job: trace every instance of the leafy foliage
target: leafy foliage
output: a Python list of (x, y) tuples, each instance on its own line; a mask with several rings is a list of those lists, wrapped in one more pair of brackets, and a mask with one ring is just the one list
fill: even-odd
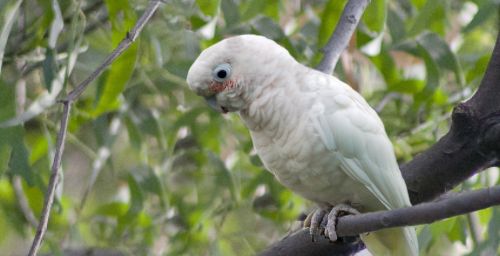
[[(322, 47), (333, 30), (346, 1), (323, 0), (312, 1), (219, 0), (215, 1), (176, 0), (164, 4), (134, 45), (107, 70), (79, 99), (72, 111), (66, 152), (63, 158), (63, 174), (43, 250), (58, 255), (66, 248), (110, 247), (132, 255), (160, 254), (169, 255), (253, 255), (288, 231), (300, 213), (308, 210), (312, 205), (278, 184), (270, 173), (266, 172), (252, 148), (248, 133), (236, 115), (221, 115), (212, 111), (188, 89), (184, 80), (189, 66), (204, 48), (230, 35), (249, 33), (262, 34), (277, 41), (302, 63), (313, 67), (319, 62)], [(147, 0), (107, 1), (8, 0), (0, 3), (0, 56), (2, 60), (0, 83), (0, 227), (0, 250), (7, 254), (24, 254), (34, 232), (27, 219), (28, 213), (40, 214), (52, 159), (60, 111), (56, 99), (63, 97), (66, 91), (87, 76), (126, 34), (147, 4)], [(491, 53), (496, 25), (497, 1), (374, 0), (367, 9), (356, 35), (336, 70), (336, 75), (358, 89), (379, 112), (393, 141), (398, 158), (402, 163), (433, 144), (448, 128), (450, 109), (459, 102), (470, 96), (479, 83)], [(498, 241), (500, 212), (494, 208), (420, 227), (419, 237), (423, 255), (481, 255), (498, 252)], [(489, 169), (457, 189), (468, 189), (498, 184), (498, 169)], [(20, 177), (22, 181), (20, 188), (14, 181)], [(20, 207), (20, 201), (26, 201), (27, 208)]]

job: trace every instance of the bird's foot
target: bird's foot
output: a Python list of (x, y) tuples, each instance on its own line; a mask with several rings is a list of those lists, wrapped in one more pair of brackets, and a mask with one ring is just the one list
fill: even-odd
[(305, 228), (309, 228), (309, 230), (311, 237), (312, 241), (315, 242), (317, 237), (318, 237), (323, 234), (327, 219), (328, 213), (327, 209), (319, 208), (308, 214), (306, 218), (303, 223), (303, 227)]
[(332, 241), (337, 241), (338, 238), (336, 230), (336, 226), (337, 224), (338, 218), (347, 215), (356, 215), (361, 213), (357, 210), (346, 204), (339, 204), (335, 206), (334, 206), (329, 213), (326, 218), (326, 226), (324, 230), (324, 235)]

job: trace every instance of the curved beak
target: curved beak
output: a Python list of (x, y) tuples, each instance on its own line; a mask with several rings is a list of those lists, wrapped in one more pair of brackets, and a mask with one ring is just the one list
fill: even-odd
[(219, 111), (217, 104), (217, 101), (215, 95), (211, 95), (213, 96), (205, 97), (204, 97), (208, 105), (215, 110)]
[(225, 107), (221, 106), (220, 107), (217, 103), (217, 100), (215, 95), (211, 95), (213, 96), (204, 97), (207, 103), (210, 107), (218, 112), (226, 114), (228, 111)]

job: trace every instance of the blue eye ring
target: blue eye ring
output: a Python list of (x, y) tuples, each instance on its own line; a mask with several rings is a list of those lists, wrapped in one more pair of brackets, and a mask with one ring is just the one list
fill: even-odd
[(231, 74), (231, 65), (228, 63), (222, 63), (213, 69), (212, 74), (214, 80), (218, 82), (224, 82)]

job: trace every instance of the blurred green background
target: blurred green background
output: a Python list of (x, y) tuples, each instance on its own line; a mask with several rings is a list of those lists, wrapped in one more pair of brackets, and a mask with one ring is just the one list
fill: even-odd
[[(206, 106), (203, 100), (189, 91), (184, 80), (189, 66), (203, 49), (228, 36), (249, 33), (265, 35), (283, 45), (300, 62), (313, 67), (320, 62), (321, 50), (333, 30), (346, 0), (284, 1), (246, 0), (171, 0), (162, 5), (137, 40), (77, 101), (72, 109), (62, 167), (63, 172), (42, 252), (62, 256), (66, 249), (108, 248), (129, 255), (253, 255), (297, 226), (297, 217), (314, 206), (282, 187), (262, 166), (252, 147), (248, 132), (236, 114), (220, 115)], [(2, 255), (25, 255), (30, 245), (41, 210), (50, 170), (62, 107), (56, 102), (94, 70), (134, 25), (149, 3), (145, 0), (80, 1), (76, 0), (0, 0), (0, 56), (3, 51), (0, 81), (0, 250)], [(334, 73), (359, 91), (380, 114), (402, 164), (431, 145), (447, 131), (453, 106), (471, 96), (479, 83), (491, 54), (498, 27), (499, 2), (495, 0), (454, 1), (412, 0), (372, 0), (349, 46)], [(500, 232), (500, 208), (491, 208), (418, 228), (422, 255), (497, 255)], [(498, 184), (499, 170), (492, 168), (475, 176), (455, 190), (466, 190)]]

